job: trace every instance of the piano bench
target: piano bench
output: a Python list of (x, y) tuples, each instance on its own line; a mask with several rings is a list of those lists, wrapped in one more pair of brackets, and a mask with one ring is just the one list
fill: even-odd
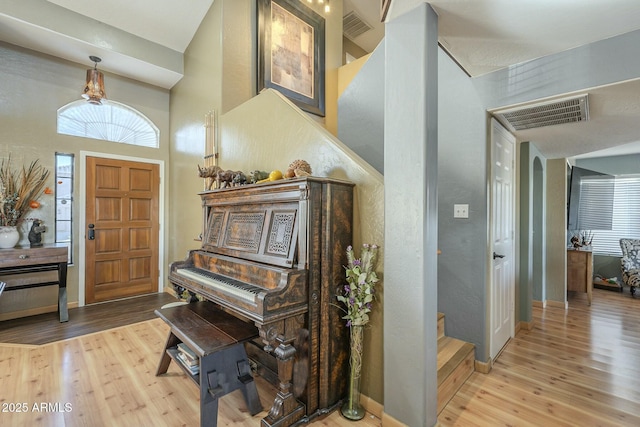
[(155, 314), (170, 326), (171, 330), (157, 370), (156, 376), (166, 373), (171, 361), (175, 360), (183, 370), (200, 388), (200, 426), (217, 426), (218, 399), (234, 390), (241, 389), (250, 413), (254, 415), (263, 411), (244, 346), (245, 342), (258, 336), (258, 329), (252, 324), (243, 321), (225, 312), (209, 301), (202, 301), (156, 310)]

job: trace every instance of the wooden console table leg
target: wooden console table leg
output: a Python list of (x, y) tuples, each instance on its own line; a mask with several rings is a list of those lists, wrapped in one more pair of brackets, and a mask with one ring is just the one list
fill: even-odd
[(67, 290), (66, 286), (67, 280), (67, 262), (61, 262), (58, 267), (58, 280), (59, 284), (58, 307), (60, 322), (67, 322), (69, 318), (68, 316), (67, 295)]

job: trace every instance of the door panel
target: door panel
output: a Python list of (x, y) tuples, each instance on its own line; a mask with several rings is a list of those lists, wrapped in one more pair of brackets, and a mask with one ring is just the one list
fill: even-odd
[(490, 358), (495, 358), (507, 341), (512, 337), (514, 332), (515, 264), (515, 200), (514, 193), (515, 173), (514, 169), (515, 161), (515, 137), (508, 132), (496, 121), (492, 119), (491, 148), (492, 163), (491, 174), (492, 181), (491, 204), (491, 212), (492, 224), (491, 231), (492, 251), (492, 281), (491, 285), (490, 310), (491, 333), (490, 340)]
[(87, 157), (87, 199), (86, 222), (89, 228), (92, 223), (95, 238), (86, 240), (86, 268), (85, 289), (87, 304), (156, 292), (158, 287), (159, 197), (159, 166), (155, 164), (91, 157)]

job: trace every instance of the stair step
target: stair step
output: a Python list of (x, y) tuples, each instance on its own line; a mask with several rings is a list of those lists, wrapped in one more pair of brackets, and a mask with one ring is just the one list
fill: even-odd
[(439, 339), (443, 337), (444, 337), (444, 314), (440, 312), (438, 312), (437, 331), (437, 338)]
[(443, 336), (438, 341), (438, 346), (437, 365), (438, 371), (437, 375), (438, 381), (438, 414), (442, 410), (466, 380), (474, 372), (474, 345), (451, 337)]

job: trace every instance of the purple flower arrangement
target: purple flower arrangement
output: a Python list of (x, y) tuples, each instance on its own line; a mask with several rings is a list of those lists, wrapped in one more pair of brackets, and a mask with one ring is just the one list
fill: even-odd
[(369, 316), (375, 296), (375, 285), (379, 280), (374, 269), (377, 261), (378, 249), (378, 245), (362, 244), (361, 258), (356, 258), (352, 246), (348, 246), (346, 251), (348, 264), (345, 269), (347, 283), (344, 287), (342, 295), (337, 296), (338, 301), (344, 303), (346, 307), (346, 315), (342, 318), (347, 320), (346, 327), (365, 325), (369, 320)]

